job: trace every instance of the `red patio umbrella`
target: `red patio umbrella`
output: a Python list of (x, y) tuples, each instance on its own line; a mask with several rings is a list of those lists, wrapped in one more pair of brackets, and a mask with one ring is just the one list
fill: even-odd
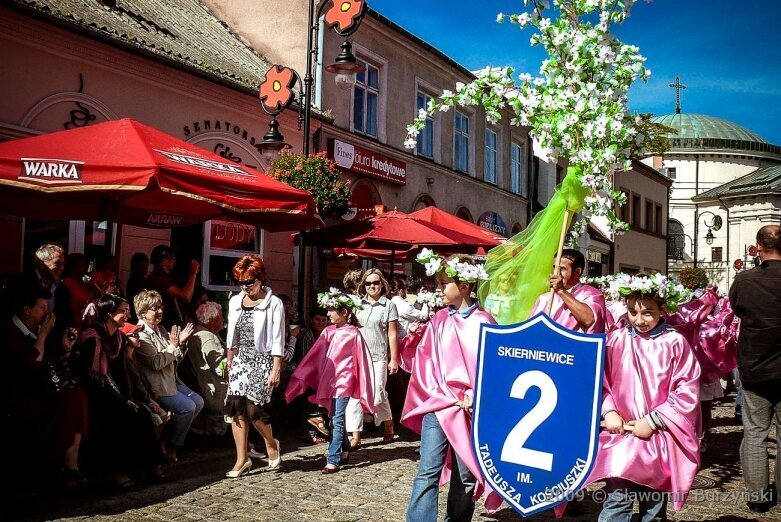
[(314, 201), (310, 194), (277, 181), (254, 169), (230, 162), (220, 156), (130, 119), (124, 119), (7, 142), (0, 144), (0, 210), (6, 213), (39, 219), (68, 219), (105, 220), (143, 226), (171, 227), (201, 223), (209, 219), (226, 218), (256, 225), (271, 231), (311, 228), (319, 222)]
[(500, 234), (470, 222), (433, 206), (430, 206), (408, 214), (412, 217), (415, 217), (462, 233), (472, 235), (485, 236), (495, 240), (494, 247), (507, 239)]
[(351, 249), (370, 249), (390, 251), (389, 261), (394, 267), (396, 251), (408, 251), (424, 247), (447, 251), (457, 250), (462, 253), (473, 252), (482, 247), (490, 248), (498, 243), (487, 236), (468, 235), (416, 218), (395, 210), (377, 215), (365, 220), (336, 225), (302, 233), (306, 245), (335, 248), (339, 247)]
[(366, 249), (399, 250), (421, 247), (440, 247), (451, 250), (454, 246), (463, 251), (473, 251), (480, 247), (493, 247), (498, 243), (486, 236), (467, 235), (411, 216), (395, 210), (377, 215), (365, 220), (336, 225), (302, 233), (306, 246), (336, 247)]

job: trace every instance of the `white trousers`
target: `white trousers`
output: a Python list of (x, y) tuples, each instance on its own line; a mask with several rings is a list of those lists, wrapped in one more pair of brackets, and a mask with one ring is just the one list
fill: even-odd
[[(382, 397), (382, 401), (377, 406), (377, 413), (375, 416), (375, 424), (379, 425), (384, 421), (392, 419), (392, 415), (386, 389), (385, 390), (388, 373), (388, 362), (384, 359), (383, 361), (373, 362), (374, 373), (375, 377), (375, 397)], [(346, 432), (350, 433), (362, 431), (364, 425), (363, 410), (359, 399), (354, 398), (350, 398), (348, 402), (345, 414)]]

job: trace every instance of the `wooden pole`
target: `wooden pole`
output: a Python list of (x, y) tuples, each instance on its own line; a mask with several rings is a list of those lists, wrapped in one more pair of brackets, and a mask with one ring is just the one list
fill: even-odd
[[(569, 209), (565, 210), (558, 248), (553, 274), (559, 274), (561, 257), (562, 257), (563, 249), (569, 227), (570, 213)], [(555, 293), (552, 288), (549, 293), (549, 297), (545, 312), (549, 316), (551, 312)]]

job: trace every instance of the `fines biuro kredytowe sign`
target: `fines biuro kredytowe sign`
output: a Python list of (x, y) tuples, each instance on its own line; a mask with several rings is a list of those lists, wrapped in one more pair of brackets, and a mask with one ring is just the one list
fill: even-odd
[(473, 443), (479, 466), (488, 484), (510, 505), (522, 515), (527, 516), (550, 508), (573, 497), (585, 481), (594, 463), (599, 432), (605, 341), (605, 335), (586, 334), (564, 328), (541, 313), (525, 322), (511, 325), (482, 325), (481, 330), (473, 415)]
[(402, 185), (406, 185), (406, 163), (370, 150), (336, 139), (329, 139), (329, 155), (339, 167), (392, 183)]

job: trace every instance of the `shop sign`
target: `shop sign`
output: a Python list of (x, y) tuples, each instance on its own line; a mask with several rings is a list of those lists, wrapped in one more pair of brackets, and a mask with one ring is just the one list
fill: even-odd
[(198, 134), (202, 132), (208, 132), (215, 131), (233, 134), (234, 135), (249, 143), (260, 152), (261, 140), (250, 134), (248, 130), (244, 129), (234, 122), (227, 120), (213, 119), (204, 119), (206, 120), (192, 122), (192, 125), (185, 125), (183, 128), (183, 133), (185, 137)]
[(587, 250), (587, 258), (589, 262), (598, 263), (602, 264), (602, 253), (597, 251)]
[(21, 158), (23, 168), (17, 179), (25, 179), (48, 184), (69, 183), (81, 183), (82, 179), (82, 173), (84, 162), (78, 161), (60, 159), (38, 158)]
[(340, 140), (330, 139), (329, 154), (336, 164), (341, 168), (400, 185), (406, 185), (406, 163)]
[(491, 211), (487, 211), (480, 215), (478, 219), (478, 225), (492, 231), (500, 234), (505, 237), (508, 237), (508, 230), (506, 225), (501, 216), (495, 212)]
[(213, 250), (228, 250), (249, 252), (252, 253), (257, 252), (256, 237), (256, 227), (238, 222), (218, 220), (211, 220), (210, 225), (210, 248)]

